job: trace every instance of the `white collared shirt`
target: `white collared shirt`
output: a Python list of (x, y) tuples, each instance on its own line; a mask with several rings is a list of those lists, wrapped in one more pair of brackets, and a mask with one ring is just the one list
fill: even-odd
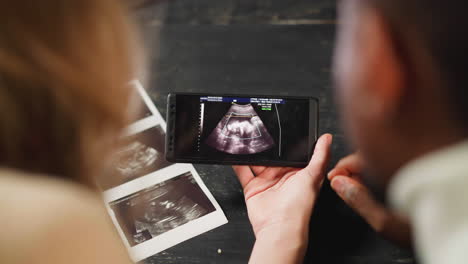
[(468, 263), (468, 140), (459, 144), (442, 149), (414, 161), (400, 170), (390, 184), (389, 189), (389, 199), (392, 206), (400, 212), (410, 218), (413, 228), (415, 246), (418, 256), (423, 264), (443, 264)]

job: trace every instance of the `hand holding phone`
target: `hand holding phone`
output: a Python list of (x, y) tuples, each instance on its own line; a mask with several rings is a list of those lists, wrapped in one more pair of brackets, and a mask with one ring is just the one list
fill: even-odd
[(307, 246), (311, 214), (324, 179), (324, 171), (328, 162), (332, 137), (328, 134), (322, 136), (317, 142), (313, 156), (308, 166), (302, 169), (282, 167), (234, 166), (235, 171), (244, 190), (249, 219), (252, 225), (256, 238), (254, 249), (249, 263), (301, 263)]

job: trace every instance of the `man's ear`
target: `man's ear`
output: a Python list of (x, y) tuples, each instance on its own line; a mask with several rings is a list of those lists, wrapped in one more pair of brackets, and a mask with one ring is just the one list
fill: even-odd
[(364, 60), (367, 73), (366, 84), (363, 92), (366, 101), (367, 113), (371, 115), (378, 115), (378, 120), (391, 120), (397, 112), (407, 85), (406, 70), (396, 37), (386, 19), (376, 9), (368, 8), (363, 14), (364, 16), (362, 25), (361, 38)]

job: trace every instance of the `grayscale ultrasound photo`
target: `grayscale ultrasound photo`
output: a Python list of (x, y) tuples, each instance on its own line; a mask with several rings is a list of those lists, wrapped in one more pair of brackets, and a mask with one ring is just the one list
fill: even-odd
[(132, 89), (134, 89), (136, 92), (134, 96), (132, 96), (129, 109), (127, 109), (131, 112), (129, 113), (132, 118), (132, 122), (136, 122), (144, 119), (153, 115), (153, 114), (146, 103), (145, 102), (143, 98), (143, 95), (138, 91), (136, 86), (141, 85), (137, 82), (132, 82), (130, 85)]
[(216, 210), (212, 203), (199, 186), (191, 173), (187, 172), (174, 178), (155, 185), (110, 203), (110, 207), (113, 211), (119, 224), (127, 239), (130, 246), (134, 246), (149, 240), (171, 230), (210, 213)]
[(254, 154), (262, 152), (272, 148), (275, 146), (275, 142), (255, 110), (251, 104), (242, 105), (238, 104), (233, 104), (206, 140), (205, 143), (216, 150), (231, 154)]
[(139, 105), (138, 111), (139, 110), (135, 116), (136, 116), (134, 120), (134, 121), (138, 121), (144, 119), (153, 115), (153, 114), (145, 103), (143, 99), (139, 96), (138, 98), (139, 102), (138, 101)]
[(164, 155), (165, 133), (161, 126), (158, 125), (132, 136), (123, 139), (120, 147), (115, 153), (110, 167), (107, 173), (99, 180), (100, 186), (104, 189), (109, 189), (116, 186), (137, 178), (143, 176), (171, 165), (172, 164), (166, 161)]

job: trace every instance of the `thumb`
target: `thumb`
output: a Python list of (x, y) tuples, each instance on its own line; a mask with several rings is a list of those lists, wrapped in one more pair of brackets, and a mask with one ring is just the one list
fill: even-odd
[(310, 175), (322, 175), (328, 163), (330, 156), (330, 150), (333, 139), (332, 134), (323, 134), (318, 140), (315, 146), (314, 152), (310, 161), (308, 165), (304, 170)]
[(369, 190), (359, 182), (349, 177), (343, 176), (335, 176), (331, 182), (331, 186), (335, 191), (343, 200), (347, 204), (365, 219), (377, 232), (381, 232), (383, 228), (389, 213), (385, 207), (384, 207), (373, 198)]

